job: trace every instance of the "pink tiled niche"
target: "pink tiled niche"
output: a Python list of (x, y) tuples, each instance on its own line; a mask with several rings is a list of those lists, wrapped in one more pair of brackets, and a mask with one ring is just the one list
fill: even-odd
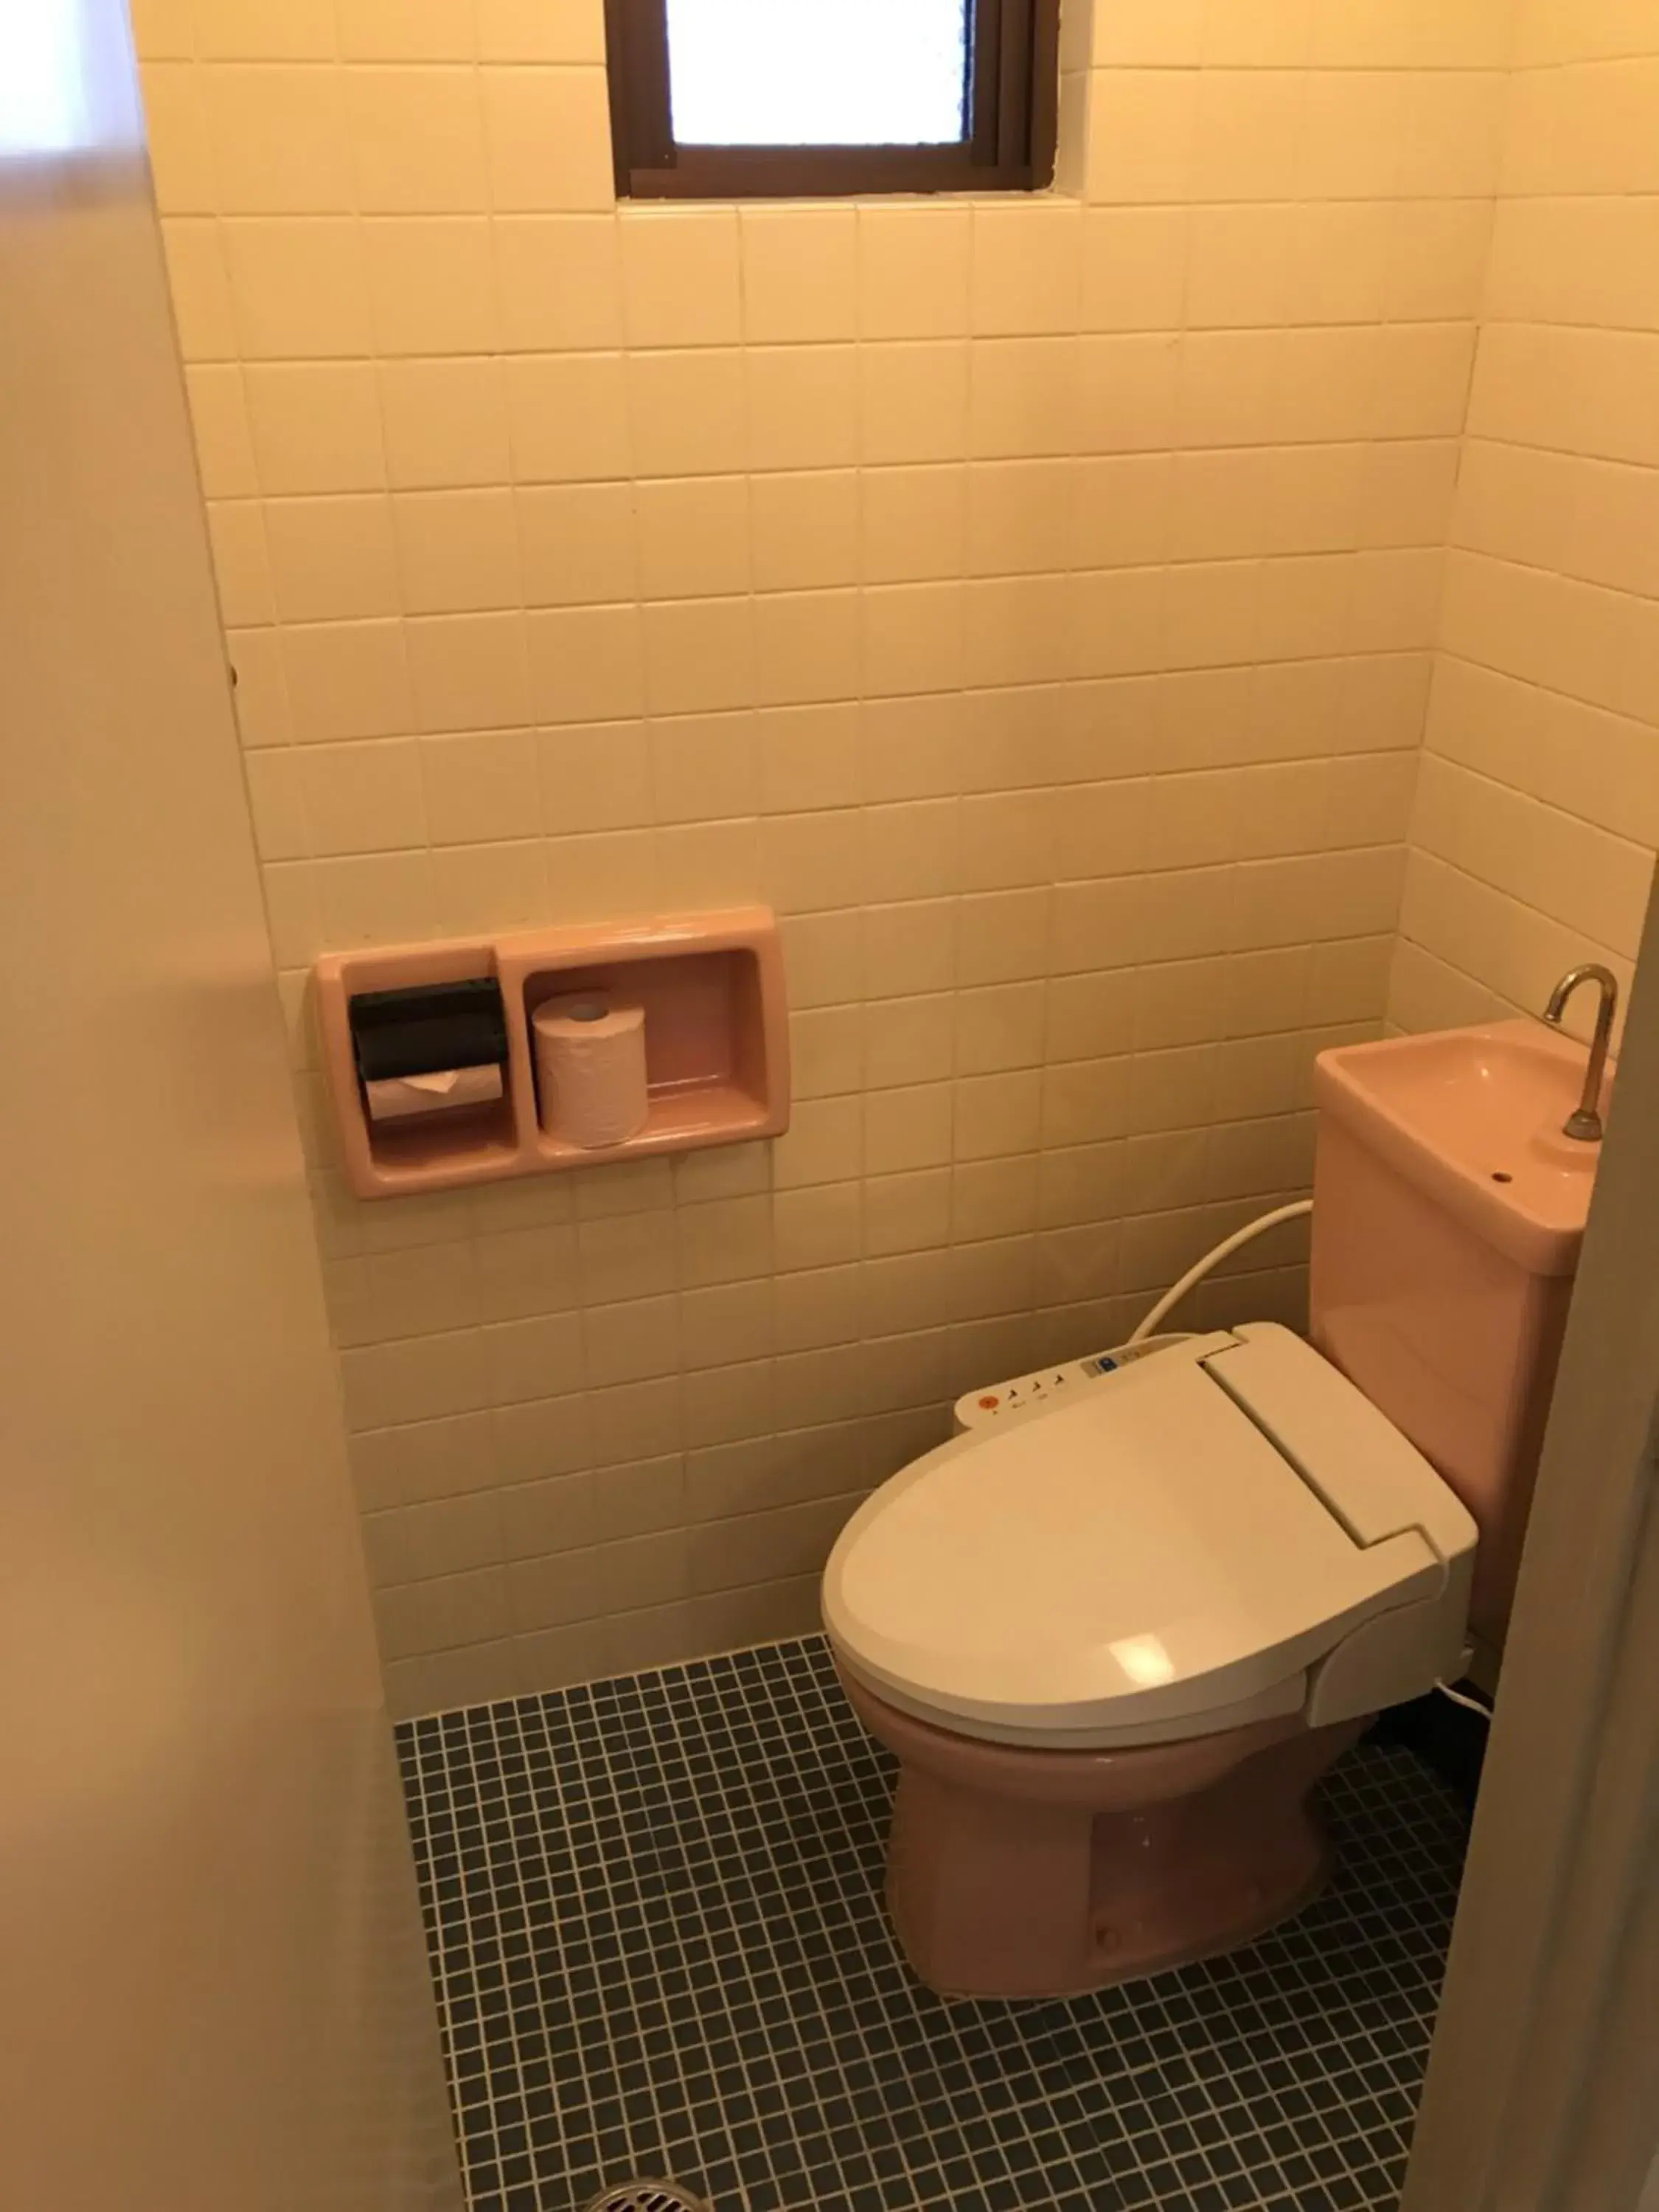
[[(324, 1063), (344, 1174), (359, 1197), (380, 1198), (460, 1188), (471, 1184), (775, 1137), (789, 1126), (789, 1054), (783, 965), (776, 925), (768, 909), (653, 919), (628, 927), (567, 928), (325, 957), (316, 964), (315, 986)], [(501, 988), (509, 1048), (502, 1100), (485, 1109), (416, 1121), (375, 1125), (368, 1115), (353, 1060), (349, 1008), (354, 994), (494, 976)], [(538, 1006), (557, 993), (607, 990), (645, 1010), (649, 1116), (641, 1133), (616, 1146), (585, 1150), (540, 1126), (529, 1024)]]

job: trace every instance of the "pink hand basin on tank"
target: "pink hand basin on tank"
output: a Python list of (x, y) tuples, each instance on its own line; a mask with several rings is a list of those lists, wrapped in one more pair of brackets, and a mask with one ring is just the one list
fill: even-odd
[(1316, 1104), (1489, 1244), (1534, 1275), (1571, 1276), (1576, 1268), (1601, 1152), (1600, 1143), (1566, 1137), (1562, 1127), (1579, 1101), (1587, 1059), (1586, 1048), (1534, 1022), (1520, 1019), (1334, 1048), (1320, 1054), (1316, 1069)]
[(1481, 1528), (1469, 1618), (1476, 1637), (1493, 1652), (1502, 1646), (1601, 1145), (1563, 1133), (1586, 1085), (1588, 1048), (1541, 1025), (1521, 1019), (1329, 1049), (1316, 1061), (1317, 1139), (1310, 1277), (1310, 1330), (1315, 1343), (1419, 1449), (1468, 1506)]

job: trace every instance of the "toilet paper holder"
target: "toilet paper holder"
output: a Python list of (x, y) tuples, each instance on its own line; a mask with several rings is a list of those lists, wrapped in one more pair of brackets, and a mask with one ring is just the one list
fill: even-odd
[(494, 977), (483, 977), (356, 993), (347, 999), (347, 1012), (353, 1058), (368, 1121), (373, 1125), (475, 1112), (503, 1097), (508, 1041), (501, 989)]
[(356, 1071), (364, 1083), (433, 1074), (459, 1068), (504, 1063), (508, 1057), (508, 1041), (501, 987), (493, 976), (355, 993), (348, 1001), (348, 1016)]
[[(787, 1002), (780, 933), (769, 908), (747, 908), (325, 955), (313, 969), (315, 1002), (341, 1170), (361, 1197), (390, 1196), (775, 1136), (789, 1126), (790, 1086)], [(644, 1125), (617, 1145), (586, 1149), (540, 1123), (531, 1029), (532, 1014), (552, 996), (573, 991), (611, 991), (645, 1010), (648, 1107)], [(452, 1071), (467, 1078), (429, 1097), (405, 1097), (404, 1091), (439, 1092), (427, 1079)], [(396, 1097), (371, 1096), (370, 1085), (392, 1085)], [(499, 1090), (481, 1072), (495, 1071)]]

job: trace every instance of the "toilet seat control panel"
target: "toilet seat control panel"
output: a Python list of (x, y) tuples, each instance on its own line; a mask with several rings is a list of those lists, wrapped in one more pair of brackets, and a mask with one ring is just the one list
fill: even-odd
[(995, 1424), (1001, 1418), (1042, 1406), (1049, 1406), (1076, 1390), (1175, 1341), (1186, 1340), (1184, 1335), (1161, 1336), (1139, 1344), (1123, 1345), (1083, 1358), (1044, 1368), (1017, 1378), (967, 1392), (957, 1401), (953, 1411), (955, 1434)]

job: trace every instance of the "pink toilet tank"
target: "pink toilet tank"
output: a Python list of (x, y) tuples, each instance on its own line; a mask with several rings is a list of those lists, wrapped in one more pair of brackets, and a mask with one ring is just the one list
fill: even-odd
[(1315, 1344), (1414, 1443), (1467, 1505), (1481, 1528), (1471, 1609), (1471, 1626), (1487, 1644), (1502, 1645), (1572, 1286), (1571, 1276), (1534, 1273), (1493, 1247), (1383, 1159), (1328, 1110), (1321, 1109), (1317, 1137), (1310, 1278), (1310, 1329)]

